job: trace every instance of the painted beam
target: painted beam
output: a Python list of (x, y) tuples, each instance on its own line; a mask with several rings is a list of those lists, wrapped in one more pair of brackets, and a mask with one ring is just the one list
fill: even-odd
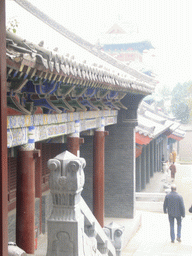
[(10, 116), (7, 118), (8, 122), (7, 137), (8, 135), (7, 146), (9, 148), (22, 145), (28, 143), (28, 129), (31, 125), (35, 127), (35, 142), (38, 142), (44, 140), (50, 139), (61, 136), (75, 133), (76, 129), (76, 124), (78, 120), (79, 124), (79, 132), (86, 131), (100, 127), (102, 123), (106, 126), (112, 125), (117, 123), (117, 111), (95, 111), (92, 113), (83, 113), (85, 114), (77, 113), (69, 113), (48, 115), (42, 114), (38, 115), (16, 116)]

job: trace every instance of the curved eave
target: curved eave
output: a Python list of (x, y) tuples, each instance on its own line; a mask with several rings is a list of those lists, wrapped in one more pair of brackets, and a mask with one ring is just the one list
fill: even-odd
[(145, 145), (149, 144), (152, 139), (153, 138), (148, 137), (150, 136), (146, 136), (142, 134), (141, 134), (138, 132), (136, 132), (135, 137), (135, 142), (140, 145)]
[(167, 137), (178, 141), (179, 141), (185, 138), (172, 134), (171, 134)]

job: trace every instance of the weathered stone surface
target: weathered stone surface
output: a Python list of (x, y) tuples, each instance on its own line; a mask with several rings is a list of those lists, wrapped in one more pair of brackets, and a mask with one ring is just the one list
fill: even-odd
[(82, 191), (85, 179), (83, 170), (85, 166), (86, 162), (83, 158), (79, 158), (67, 151), (48, 161), (48, 167), (51, 171), (50, 176), (49, 185), (52, 197), (53, 207), (51, 214), (48, 220), (48, 241), (47, 256), (56, 256), (60, 255), (65, 256), (71, 256), (75, 255), (80, 256), (84, 255), (83, 248), (84, 226), (84, 217), (80, 210), (80, 206), (81, 192)]
[(123, 242), (123, 235), (125, 227), (118, 224), (114, 222), (111, 222), (110, 224), (104, 227), (104, 230), (109, 239), (110, 239), (116, 250), (116, 256), (120, 256), (121, 254)]

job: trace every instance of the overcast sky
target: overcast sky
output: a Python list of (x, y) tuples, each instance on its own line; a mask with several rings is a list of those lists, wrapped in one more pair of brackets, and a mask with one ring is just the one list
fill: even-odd
[[(30, 0), (30, 2), (67, 28), (91, 43), (96, 43), (97, 39), (111, 27), (117, 20), (131, 22), (137, 25), (139, 31), (143, 36), (144, 39), (148, 39), (156, 49), (154, 64), (154, 70), (160, 83), (172, 87), (179, 82), (181, 83), (192, 80), (192, 0), (70, 0), (66, 1), (62, 0)], [(21, 7), (12, 1), (6, 0), (7, 12), (7, 18), (15, 16), (19, 22), (19, 26), (18, 33), (22, 35), (25, 34), (26, 39), (33, 40), (35, 43), (45, 38), (46, 33), (41, 31), (40, 21), (36, 23), (26, 11), (21, 14)], [(56, 37), (53, 36), (49, 43), (57, 46)]]

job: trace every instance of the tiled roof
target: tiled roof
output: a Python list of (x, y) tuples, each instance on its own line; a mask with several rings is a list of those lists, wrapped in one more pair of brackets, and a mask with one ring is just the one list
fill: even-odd
[(176, 120), (172, 117), (170, 117), (166, 115), (161, 111), (157, 111), (150, 105), (143, 101), (139, 107), (138, 112), (138, 125), (135, 130), (137, 134), (138, 133), (141, 135), (147, 136), (150, 138), (156, 138), (162, 134), (165, 133), (168, 137), (170, 134), (174, 134), (174, 135), (179, 137), (184, 138), (186, 132), (180, 129), (179, 128), (181, 124), (181, 123)]
[(20, 63), (25, 62), (27, 67), (27, 62), (32, 68), (39, 64), (39, 68), (48, 73), (63, 74), (63, 76), (70, 76), (76, 79), (81, 80), (85, 80), (100, 83), (100, 86), (106, 89), (114, 89), (120, 91), (129, 91), (147, 94), (151, 93), (155, 87), (153, 85), (147, 84), (141, 80), (140, 81), (134, 78), (129, 76), (126, 72), (120, 70), (121, 75), (111, 73), (101, 68), (92, 66), (88, 66), (83, 63), (78, 63), (66, 57), (67, 56), (60, 55), (56, 52), (48, 50), (42, 47), (19, 37), (11, 32), (7, 32), (7, 58), (11, 60), (16, 63)]
[(172, 133), (174, 135), (179, 137), (184, 138), (186, 134), (186, 132), (181, 129), (177, 128), (179, 129), (175, 129)]
[(86, 65), (83, 63), (78, 63), (72, 59), (62, 55), (55, 51), (51, 51), (41, 46), (28, 41), (12, 33), (7, 31), (6, 43), (7, 69), (7, 100), (9, 108), (27, 115), (32, 114), (39, 107), (44, 109), (43, 113), (57, 113), (92, 110), (104, 110), (113, 109), (118, 110), (125, 107), (119, 101), (128, 93), (146, 95), (152, 92), (154, 86), (133, 79), (122, 77), (123, 73), (127, 75), (124, 71), (120, 70), (121, 75), (112, 73), (101, 68)]
[[(107, 72), (101, 69), (96, 69), (97, 73), (101, 72), (101, 73), (105, 72), (109, 75), (116, 78), (120, 79), (124, 85), (121, 87), (126, 87), (125, 84), (128, 83), (134, 83), (134, 87), (138, 85), (138, 87), (141, 85), (144, 88), (139, 88), (137, 88), (145, 93), (152, 93), (155, 87), (156, 82), (153, 78), (135, 70), (131, 68), (119, 61), (105, 53), (101, 51), (96, 47), (83, 39), (72, 32), (68, 30), (60, 24), (59, 24), (54, 20), (49, 17), (26, 0), (25, 1), (19, 0), (14, 0), (21, 6), (41, 20), (56, 31), (73, 42), (77, 45), (80, 46), (79, 51), (81, 47), (85, 49), (92, 57), (95, 56), (102, 61), (104, 61), (106, 68), (111, 72)], [(115, 75), (112, 73), (112, 69), (115, 69)], [(90, 69), (94, 67), (92, 67), (85, 67)], [(77, 63), (79, 64), (83, 65), (83, 63)]]
[[(12, 108), (16, 114), (21, 113), (27, 115), (41, 113), (46, 114), (93, 110), (119, 110), (124, 107), (121, 101), (126, 94), (132, 94), (145, 96), (152, 93), (155, 89), (156, 81), (150, 77), (130, 68), (121, 62), (100, 51), (100, 50), (65, 28), (49, 17), (26, 0), (24, 1), (14, 0), (19, 4), (56, 31), (60, 34), (59, 40), (64, 36), (71, 44), (69, 55), (61, 54), (58, 49), (50, 50), (45, 48), (43, 39), (38, 45), (26, 39), (7, 31), (6, 37), (7, 75), (7, 100), (10, 111), (8, 115), (12, 115)], [(65, 50), (65, 43), (60, 46)], [(85, 58), (82, 61), (82, 51)]]

